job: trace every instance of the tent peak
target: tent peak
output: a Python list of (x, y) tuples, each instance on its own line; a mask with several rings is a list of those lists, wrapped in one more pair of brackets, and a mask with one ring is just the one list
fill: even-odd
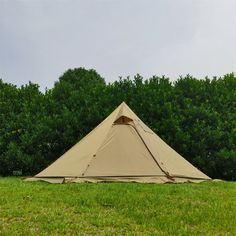
[(124, 100), (117, 109), (117, 114), (115, 120), (114, 118), (114, 123), (124, 123), (129, 122), (135, 119), (137, 119), (137, 116), (136, 115), (125, 102)]
[(128, 106), (126, 102), (124, 101), (119, 105), (124, 105)]
[(120, 106), (120, 110), (125, 109), (123, 110), (127, 109), (131, 111), (133, 110), (127, 105), (128, 104), (124, 101), (120, 104), (119, 108)]

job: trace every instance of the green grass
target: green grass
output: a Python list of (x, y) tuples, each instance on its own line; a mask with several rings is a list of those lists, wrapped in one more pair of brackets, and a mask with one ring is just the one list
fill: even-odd
[(17, 178), (0, 178), (0, 235), (97, 235), (236, 235), (236, 183), (230, 182), (212, 182), (197, 184), (163, 184), (108, 183), (88, 184), (66, 184), (60, 185), (37, 182), (24, 182)]

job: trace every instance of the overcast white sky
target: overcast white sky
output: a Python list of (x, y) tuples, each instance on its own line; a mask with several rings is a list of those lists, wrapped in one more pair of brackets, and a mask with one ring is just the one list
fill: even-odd
[(145, 77), (149, 77), (153, 75), (165, 75), (174, 80), (181, 75), (191, 74), (199, 78), (206, 76), (220, 75), (236, 71), (236, 0), (83, 0), (0, 0), (0, 76), (4, 81), (19, 85), (26, 84), (29, 80), (39, 84), (42, 90), (46, 87), (51, 88), (60, 75), (67, 69), (77, 67), (93, 68), (108, 81), (114, 81), (120, 76), (132, 75), (139, 73)]

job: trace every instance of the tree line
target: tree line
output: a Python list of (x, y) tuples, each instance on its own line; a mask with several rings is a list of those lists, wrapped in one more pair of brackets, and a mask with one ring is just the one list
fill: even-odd
[(38, 85), (30, 82), (20, 87), (7, 83), (0, 79), (0, 175), (5, 176), (19, 172), (23, 175), (34, 175), (51, 163), (77, 142), (97, 125), (124, 100), (142, 120), (167, 143), (194, 165), (211, 177), (229, 180), (236, 180), (236, 77), (234, 73), (220, 77), (197, 79), (189, 75), (180, 78), (174, 82), (164, 76), (160, 77), (156, 76), (146, 79), (138, 74), (132, 78), (122, 78), (112, 83), (108, 83), (94, 70), (87, 70), (83, 68), (68, 69), (54, 85), (52, 89), (41, 92)]

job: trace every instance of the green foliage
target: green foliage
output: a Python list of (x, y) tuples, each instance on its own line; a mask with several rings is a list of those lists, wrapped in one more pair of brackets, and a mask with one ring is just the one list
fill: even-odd
[(153, 184), (121, 183), (77, 184), (56, 185), (39, 182), (24, 182), (17, 178), (0, 178), (0, 235), (120, 235), (236, 235), (236, 184), (232, 182), (209, 182), (198, 184), (159, 185)]
[(130, 77), (122, 78), (115, 82), (106, 84), (103, 78), (94, 70), (87, 70), (82, 67), (67, 71), (62, 75), (51, 90), (41, 93), (37, 84), (30, 83), (19, 88), (14, 85), (5, 83), (0, 79), (0, 175), (12, 175), (13, 171), (22, 171), (22, 175), (32, 175), (43, 169), (77, 142), (97, 125), (119, 105), (122, 101), (126, 101), (142, 120), (148, 125), (164, 140), (194, 165), (213, 178), (220, 178), (230, 180), (236, 180), (236, 76), (232, 73), (219, 78), (197, 80), (189, 75), (180, 78), (172, 84), (168, 78), (154, 76), (146, 80), (138, 73), (132, 80)]

